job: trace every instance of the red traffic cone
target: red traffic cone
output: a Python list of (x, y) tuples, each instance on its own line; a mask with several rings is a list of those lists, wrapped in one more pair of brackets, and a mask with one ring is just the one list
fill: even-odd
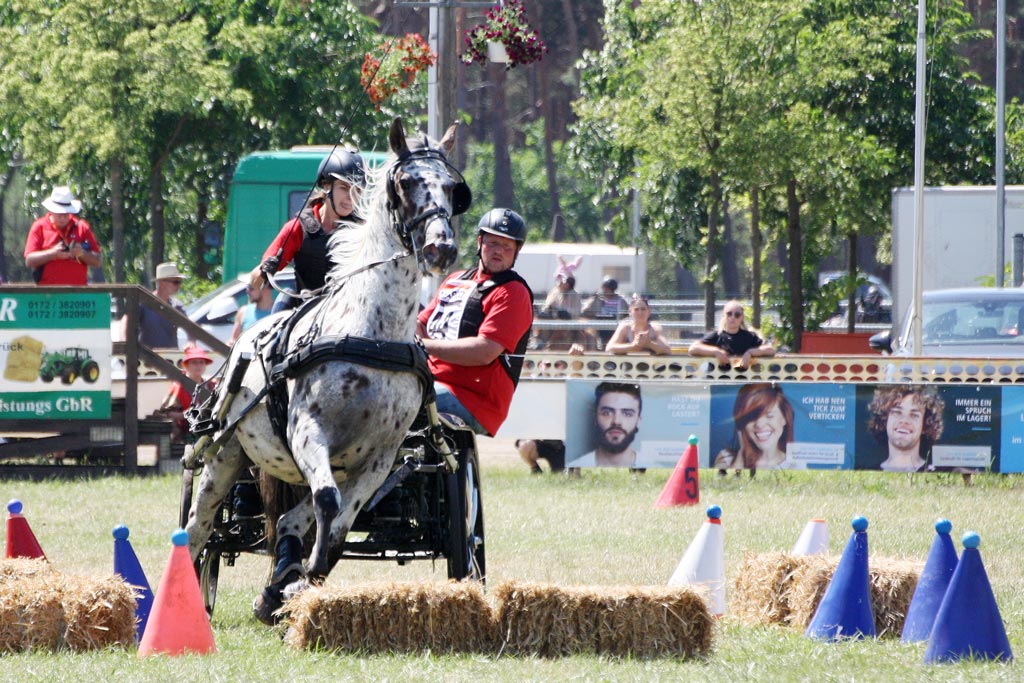
[(171, 655), (212, 653), (216, 651), (213, 634), (203, 602), (200, 589), (188, 548), (188, 533), (180, 528), (172, 536), (173, 549), (157, 591), (147, 625), (138, 649), (138, 657), (159, 653)]
[(698, 439), (696, 435), (691, 435), (688, 440), (689, 444), (658, 498), (655, 504), (655, 508), (698, 504), (700, 499), (699, 490), (698, 458), (697, 445)]
[(689, 585), (700, 587), (707, 591), (709, 604), (714, 615), (720, 617), (724, 615), (726, 607), (724, 564), (724, 535), (720, 520), (722, 512), (720, 505), (713, 505), (706, 508), (707, 519), (687, 549), (668, 582), (668, 586)]
[(20, 500), (14, 499), (9, 502), (7, 506), (9, 514), (6, 523), (6, 559), (22, 558), (46, 560), (46, 557), (28, 523), (27, 519), (23, 517), (21, 513), (23, 506)]

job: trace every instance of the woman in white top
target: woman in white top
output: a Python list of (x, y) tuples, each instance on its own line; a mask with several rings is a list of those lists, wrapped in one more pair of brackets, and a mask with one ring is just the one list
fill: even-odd
[(635, 294), (629, 306), (630, 318), (620, 322), (612, 336), (605, 346), (605, 350), (613, 354), (622, 355), (634, 352), (647, 352), (659, 355), (671, 354), (671, 348), (659, 323), (650, 321), (651, 310), (647, 299)]

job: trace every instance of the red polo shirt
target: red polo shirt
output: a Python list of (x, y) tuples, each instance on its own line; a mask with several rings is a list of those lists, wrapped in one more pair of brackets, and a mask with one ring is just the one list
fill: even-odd
[[(84, 250), (96, 253), (100, 252), (99, 244), (89, 225), (85, 220), (72, 216), (67, 228), (63, 233), (56, 228), (52, 221), (52, 214), (48, 213), (34, 222), (30, 229), (24, 252), (25, 257), (34, 252), (49, 249), (62, 242), (70, 249), (74, 244), (82, 245)], [(43, 267), (42, 277), (37, 284), (42, 286), (53, 285), (85, 286), (88, 282), (88, 265), (77, 261), (60, 259), (47, 262)]]

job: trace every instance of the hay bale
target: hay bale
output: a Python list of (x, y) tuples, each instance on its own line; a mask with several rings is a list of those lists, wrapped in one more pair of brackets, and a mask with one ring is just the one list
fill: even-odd
[(713, 637), (714, 621), (701, 595), (690, 587), (649, 586), (645, 587), (566, 587), (505, 582), (494, 590), (495, 616), (504, 651), (517, 655), (553, 657), (584, 653), (649, 658), (662, 656), (691, 657), (709, 653)]
[[(783, 552), (746, 556), (740, 566), (731, 603), (732, 613), (746, 623), (787, 625), (802, 630), (806, 629), (825, 593), (840, 559), (822, 555), (794, 556)], [(872, 558), (869, 562), (869, 585), (877, 635), (881, 637), (899, 637), (922, 566), (918, 563), (888, 558)]]
[(55, 574), (41, 574), (17, 579), (10, 579), (0, 582), (0, 652), (13, 653), (37, 649), (54, 651), (60, 646), (63, 621), (63, 611), (61, 605), (60, 578)]
[(78, 651), (107, 648), (113, 646), (127, 647), (134, 644), (136, 628), (136, 599), (135, 590), (121, 578), (113, 576), (103, 579), (94, 579), (66, 576), (62, 588), (62, 604), (66, 629), (63, 635), (64, 642), (69, 649)]
[(337, 588), (313, 588), (305, 591), (286, 603), (288, 630), (285, 642), (296, 648), (337, 650), (363, 652), (415, 652), (422, 651), (462, 653), (493, 652), (495, 648), (495, 635), (491, 609), (480, 584), (470, 582), (422, 583), (373, 583)]
[(120, 578), (114, 577), (99, 579), (66, 576), (50, 569), (24, 566), (15, 569), (28, 571), (19, 575), (6, 562), (0, 572), (0, 652), (21, 652), (29, 650), (50, 650), (69, 649), (79, 651), (117, 646), (126, 647), (134, 643), (136, 621), (133, 589)]
[(744, 623), (758, 625), (782, 625), (788, 622), (792, 609), (791, 603), (794, 586), (793, 576), (800, 566), (802, 557), (779, 552), (764, 554), (746, 553), (740, 564), (734, 581), (730, 604), (730, 613)]
[(43, 559), (37, 559), (18, 558), (14, 559), (0, 559), (0, 583), (4, 583), (12, 580), (52, 573), (55, 571), (49, 563)]

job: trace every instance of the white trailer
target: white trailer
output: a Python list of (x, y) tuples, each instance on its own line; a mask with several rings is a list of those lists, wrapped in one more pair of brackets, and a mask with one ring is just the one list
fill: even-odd
[[(922, 267), (924, 290), (979, 286), (986, 277), (994, 281), (997, 270), (996, 188), (992, 186), (945, 186), (924, 188), (923, 237), (924, 251)], [(893, 254), (892, 285), (895, 319), (902, 315), (913, 298), (914, 276), (914, 188), (896, 188), (892, 194), (892, 248)], [(1013, 261), (1013, 235), (1024, 232), (1024, 186), (1005, 186), (1005, 226), (1004, 269)], [(1005, 276), (1004, 284), (1012, 284), (1011, 277)]]
[(618, 293), (627, 297), (635, 292), (642, 293), (646, 291), (646, 256), (642, 250), (603, 244), (549, 243), (527, 243), (520, 253), (514, 269), (525, 279), (538, 297), (547, 292), (554, 286), (555, 274), (559, 266), (559, 256), (569, 263), (580, 257), (580, 263), (573, 273), (576, 279), (575, 289), (585, 297), (598, 291), (604, 277), (609, 276), (618, 280)]

